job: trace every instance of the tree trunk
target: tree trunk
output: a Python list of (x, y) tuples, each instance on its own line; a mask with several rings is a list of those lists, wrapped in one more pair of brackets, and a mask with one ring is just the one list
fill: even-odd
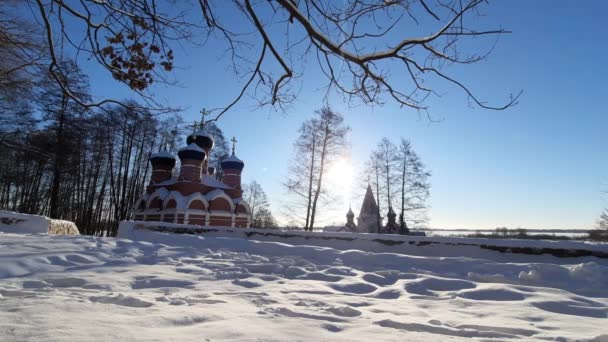
[(307, 210), (306, 217), (305, 230), (312, 231), (312, 226), (310, 223), (311, 206), (313, 186), (314, 170), (316, 146), (316, 136), (313, 132), (313, 138), (311, 154), (311, 159), (309, 177), (309, 182), (307, 196)]
[(313, 201), (312, 208), (310, 224), (310, 231), (312, 231), (314, 226), (314, 222), (316, 213), (317, 204), (320, 193), (321, 192), (324, 169), (327, 147), (329, 135), (329, 128), (326, 124), (324, 134), (325, 136), (323, 141), (323, 145), (320, 157), (320, 166), (319, 175)]
[(59, 218), (59, 189), (61, 182), (61, 170), (64, 152), (63, 149), (63, 132), (65, 117), (65, 112), (67, 108), (67, 99), (64, 94), (62, 101), (62, 105), (59, 114), (59, 119), (56, 137), (55, 155), (53, 169), (53, 180), (50, 198), (50, 217), (55, 219)]
[(377, 206), (377, 227), (376, 232), (379, 233), (380, 231), (381, 224), (380, 213), (381, 215), (380, 208), (380, 202), (379, 183), (379, 172), (377, 164), (375, 168), (376, 178), (376, 186)]
[(403, 160), (402, 176), (401, 197), (401, 202), (400, 225), (400, 230), (404, 233), (408, 233), (409, 231), (406, 224), (404, 215), (405, 209), (405, 186), (407, 175), (407, 153), (404, 153)]

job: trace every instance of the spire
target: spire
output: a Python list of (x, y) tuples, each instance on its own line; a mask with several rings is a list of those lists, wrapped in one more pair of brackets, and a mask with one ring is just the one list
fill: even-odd
[(368, 184), (368, 185), (361, 208), (359, 215), (377, 215), (378, 207), (372, 191), (371, 184)]
[(235, 155), (235, 148), (237, 141), (235, 137), (233, 136), (232, 140), (231, 138), (232, 144), (232, 155)]

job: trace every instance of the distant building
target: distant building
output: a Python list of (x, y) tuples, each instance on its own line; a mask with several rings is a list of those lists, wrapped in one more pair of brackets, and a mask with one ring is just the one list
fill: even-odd
[(134, 210), (133, 219), (143, 221), (157, 221), (190, 224), (205, 226), (244, 227), (249, 227), (251, 223), (250, 206), (242, 199), (241, 178), (241, 173), (244, 167), (244, 162), (235, 156), (235, 145), (236, 141), (233, 137), (232, 155), (221, 162), (222, 174), (222, 180), (217, 178), (213, 167), (209, 167), (208, 162), (210, 154), (214, 145), (214, 141), (201, 124), (199, 129), (187, 138), (187, 146), (177, 151), (181, 166), (178, 174), (174, 175), (173, 170), (177, 160), (172, 154), (165, 150), (151, 156), (152, 174), (150, 182), (145, 192), (137, 202)]
[(382, 226), (383, 218), (379, 214), (379, 208), (372, 191), (371, 185), (369, 183), (368, 185), (358, 218), (358, 224), (354, 224), (354, 214), (350, 208), (346, 215), (347, 223), (343, 226), (336, 226), (326, 227), (323, 231), (333, 231), (331, 232), (341, 231), (367, 233), (400, 234), (408, 234), (407, 229), (401, 229), (399, 224), (396, 221), (396, 214), (391, 205), (387, 213), (388, 222), (386, 226)]
[(374, 197), (372, 189), (370, 183), (368, 185), (358, 218), (357, 231), (364, 233), (378, 233), (382, 224), (382, 218), (379, 214), (378, 206)]

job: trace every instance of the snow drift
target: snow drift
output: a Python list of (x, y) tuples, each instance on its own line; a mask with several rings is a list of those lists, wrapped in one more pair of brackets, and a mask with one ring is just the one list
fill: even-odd
[[(10, 341), (50, 340), (57, 341), (85, 340), (90, 341), (206, 341), (469, 341), (605, 341), (608, 310), (608, 259), (591, 257), (577, 258), (501, 253), (475, 248), (468, 257), (439, 257), (333, 248), (299, 244), (257, 240), (263, 235), (253, 235), (248, 238), (211, 235), (191, 235), (155, 232), (143, 229), (132, 231), (139, 240), (75, 236), (0, 234), (0, 339)], [(436, 247), (418, 246), (416, 251), (434, 254)], [(505, 259), (485, 258), (487, 252)], [(520, 259), (515, 263), (506, 258), (514, 256)], [(460, 249), (456, 246), (442, 246), (442, 249)], [(310, 239), (309, 244), (325, 240)]]
[(37, 233), (61, 235), (79, 235), (79, 231), (75, 224), (71, 221), (51, 219), (44, 216), (25, 214), (6, 211), (0, 211), (0, 232), (17, 233), (35, 234)]
[(286, 231), (270, 229), (211, 227), (160, 222), (122, 221), (119, 226), (118, 236), (137, 240), (139, 232), (146, 231), (166, 232), (184, 234), (201, 234), (211, 236), (218, 236), (248, 238), (263, 241), (273, 241), (301, 245), (312, 245), (343, 249), (356, 249), (375, 252), (387, 252), (406, 253), (412, 255), (435, 256), (479, 256), (496, 257), (497, 253), (508, 253), (510, 260), (517, 260), (518, 257), (511, 254), (546, 255), (558, 257), (591, 257), (608, 258), (608, 244), (579, 241), (557, 241), (539, 240), (460, 238), (456, 237), (433, 237), (337, 232), (320, 232)]

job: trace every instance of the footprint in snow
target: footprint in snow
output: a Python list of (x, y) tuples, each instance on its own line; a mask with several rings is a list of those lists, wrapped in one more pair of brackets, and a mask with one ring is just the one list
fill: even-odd
[(232, 281), (232, 284), (240, 286), (247, 288), (253, 288), (262, 286), (262, 284), (255, 282), (247, 280), (244, 280), (236, 279)]
[(361, 311), (352, 308), (348, 306), (341, 306), (339, 307), (331, 307), (326, 309), (326, 311), (333, 313), (335, 315), (345, 317), (354, 317), (359, 316), (361, 315)]
[(349, 284), (333, 284), (327, 285), (337, 291), (346, 293), (359, 294), (365, 294), (373, 292), (378, 289), (377, 287), (366, 283), (353, 283)]
[(90, 264), (96, 262), (81, 255), (73, 254), (71, 255), (67, 255), (65, 258), (66, 260), (74, 263), (85, 264)]
[(395, 299), (399, 298), (402, 294), (401, 291), (394, 289), (391, 289), (383, 291), (377, 293), (372, 296), (379, 299), (386, 299), (390, 300), (391, 299)]
[(506, 289), (475, 289), (477, 290), (463, 291), (457, 294), (459, 297), (473, 300), (488, 301), (520, 301), (526, 298), (522, 293)]
[(546, 302), (536, 302), (531, 304), (537, 308), (546, 311), (559, 314), (579, 316), (608, 319), (608, 306), (598, 306), (576, 301), (548, 301)]
[(422, 280), (408, 283), (405, 286), (405, 290), (410, 293), (419, 295), (430, 296), (437, 296), (435, 292), (456, 291), (475, 288), (476, 284), (468, 281), (460, 280), (437, 278), (427, 278)]
[(126, 296), (122, 294), (119, 294), (115, 296), (93, 296), (89, 298), (90, 301), (96, 303), (108, 304), (112, 304), (122, 306), (141, 308), (149, 307), (155, 304), (148, 302), (130, 296)]
[(152, 279), (145, 278), (143, 279), (139, 279), (132, 283), (132, 288), (135, 289), (161, 288), (173, 287), (182, 288), (191, 288), (196, 284), (193, 282), (184, 280), (166, 279), (150, 278)]
[(330, 332), (339, 332), (343, 331), (343, 328), (340, 327), (332, 324), (322, 324), (321, 327), (326, 330)]

